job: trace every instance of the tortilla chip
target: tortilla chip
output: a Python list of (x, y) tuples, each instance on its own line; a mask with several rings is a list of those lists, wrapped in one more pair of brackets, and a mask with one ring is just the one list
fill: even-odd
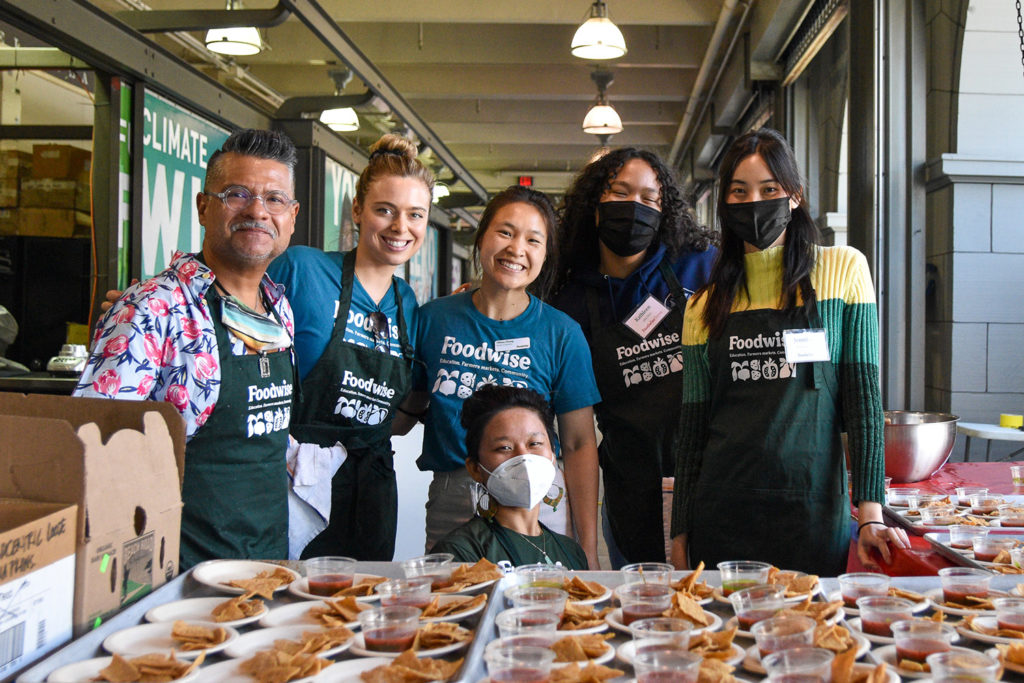
[(225, 585), (243, 589), (250, 597), (258, 595), (267, 599), (272, 599), (275, 590), (291, 583), (295, 578), (293, 573), (282, 567), (278, 567), (274, 570), (265, 570), (248, 579), (238, 579), (227, 581)]
[(926, 599), (924, 596), (918, 593), (894, 587), (890, 587), (888, 591), (888, 596), (898, 597), (910, 600), (914, 602), (920, 602)]
[(347, 597), (340, 600), (325, 599), (322, 606), (317, 606), (310, 608), (310, 615), (322, 622), (327, 627), (341, 626), (357, 621), (357, 613), (372, 608), (359, 602), (353, 597)]
[(905, 658), (898, 663), (898, 669), (903, 669), (907, 671), (922, 672), (930, 672), (930, 666), (926, 663), (919, 663)]
[(838, 624), (830, 626), (823, 623), (819, 623), (814, 632), (813, 639), (813, 646), (818, 648), (827, 649), (837, 654), (844, 653), (850, 650), (856, 651), (857, 645), (855, 641), (847, 628)]
[(713, 633), (707, 630), (703, 631), (698, 635), (690, 638), (688, 649), (692, 652), (699, 654), (705, 658), (722, 659), (731, 658), (733, 641), (738, 630), (738, 625), (731, 628), (723, 631)]
[(698, 683), (736, 683), (737, 679), (731, 675), (734, 668), (723, 661), (716, 659), (706, 659), (701, 662), (698, 677)]
[(443, 621), (425, 624), (418, 629), (412, 645), (412, 650), (418, 651), (435, 649), (470, 640), (473, 638), (473, 631), (460, 627), (456, 623)]
[(418, 658), (412, 650), (406, 650), (390, 663), (361, 673), (361, 679), (370, 683), (412, 683), (416, 681), (443, 681), (453, 677), (462, 665), (463, 659), (452, 662), (429, 658)]
[(388, 580), (386, 577), (365, 577), (353, 585), (335, 592), (331, 597), (338, 598), (351, 596), (356, 597), (364, 597), (374, 594), (376, 586)]
[(856, 649), (851, 649), (835, 655), (831, 665), (832, 683), (852, 683), (853, 673), (853, 669), (856, 658)]
[(595, 611), (592, 605), (583, 605), (576, 603), (567, 603), (558, 626), (558, 630), (576, 630), (598, 626), (604, 622), (603, 616)]
[(164, 683), (181, 678), (189, 674), (204, 661), (205, 653), (201, 653), (193, 663), (179, 660), (171, 653), (150, 653), (128, 660), (116, 654), (113, 655), (111, 663), (100, 671), (98, 676), (92, 680), (116, 683)]
[(684, 619), (692, 623), (697, 626), (710, 626), (711, 620), (699, 603), (695, 600), (689, 594), (681, 592), (677, 592), (673, 595), (671, 607), (664, 614), (664, 616)]
[(843, 601), (839, 600), (831, 602), (813, 602), (809, 596), (803, 601), (796, 605), (791, 606), (778, 612), (777, 616), (793, 614), (811, 617), (820, 623), (824, 623), (838, 613), (843, 605)]
[(181, 643), (178, 649), (183, 651), (204, 650), (226, 641), (228, 637), (228, 631), (222, 627), (212, 628), (195, 624), (191, 624), (178, 620), (172, 624), (171, 638)]
[(1014, 643), (1012, 644), (996, 644), (1000, 657), (1004, 662), (1008, 662), (1020, 665), (1024, 665), (1024, 643), (1020, 644)]
[(588, 600), (596, 598), (607, 593), (607, 588), (599, 583), (585, 581), (578, 576), (574, 576), (570, 579), (565, 579), (563, 583), (563, 587), (569, 595), (569, 601), (575, 601)]
[(504, 574), (498, 566), (484, 558), (482, 558), (473, 565), (461, 564), (453, 570), (451, 575), (452, 585), (437, 589), (433, 592), (444, 593), (450, 593), (457, 592), (474, 585), (501, 578)]
[(582, 668), (575, 662), (562, 667), (552, 669), (548, 679), (549, 683), (595, 683), (623, 676), (625, 672), (600, 665), (591, 662)]
[(214, 622), (225, 622), (238, 620), (254, 616), (264, 611), (264, 603), (260, 600), (254, 599), (250, 599), (247, 593), (230, 599), (216, 605), (211, 612), (211, 617)]
[(467, 612), (486, 602), (488, 597), (482, 594), (474, 597), (458, 597), (448, 598), (444, 604), (441, 603), (441, 596), (435, 596), (433, 600), (422, 610), (421, 619), (455, 615), (463, 612)]

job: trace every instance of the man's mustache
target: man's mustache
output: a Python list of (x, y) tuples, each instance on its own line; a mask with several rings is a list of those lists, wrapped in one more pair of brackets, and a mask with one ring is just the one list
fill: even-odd
[(266, 233), (274, 239), (278, 238), (278, 232), (274, 226), (263, 223), (259, 221), (247, 220), (233, 224), (230, 229), (232, 233), (233, 233), (241, 229), (252, 229), (259, 230)]

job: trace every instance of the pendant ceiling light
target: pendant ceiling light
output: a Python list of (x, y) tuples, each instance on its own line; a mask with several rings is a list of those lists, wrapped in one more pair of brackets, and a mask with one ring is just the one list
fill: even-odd
[(349, 107), (324, 110), (319, 117), (320, 122), (326, 125), (333, 130), (341, 132), (351, 132), (359, 129), (359, 122), (357, 114), (353, 108)]
[(620, 30), (607, 16), (607, 5), (600, 0), (596, 0), (590, 8), (590, 16), (577, 30), (572, 40), (571, 47), (571, 54), (582, 59), (597, 60), (606, 60), (622, 57), (627, 51), (624, 38)]
[[(251, 27), (239, 27), (211, 29), (206, 32), (205, 45), (210, 51), (225, 55), (240, 56), (257, 54), (263, 49), (259, 29)], [(228, 0), (227, 9), (231, 10), (235, 9), (235, 0)]]
[(595, 103), (587, 113), (582, 124), (583, 131), (589, 134), (601, 136), (613, 135), (621, 132), (623, 128), (620, 116), (607, 100), (606, 90), (613, 80), (612, 72), (603, 68), (597, 68), (590, 74), (598, 89), (598, 95)]

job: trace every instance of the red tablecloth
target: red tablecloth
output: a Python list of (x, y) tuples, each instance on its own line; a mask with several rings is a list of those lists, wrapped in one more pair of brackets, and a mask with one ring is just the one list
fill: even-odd
[[(1010, 478), (1009, 465), (1024, 464), (1019, 462), (968, 462), (964, 463), (949, 463), (929, 479), (924, 481), (904, 484), (894, 484), (893, 488), (910, 487), (933, 492), (953, 495), (957, 486), (984, 486), (994, 493), (1005, 494), (1024, 494), (1024, 487), (1015, 487)], [(943, 567), (952, 566), (950, 562), (932, 550), (930, 544), (922, 537), (908, 533), (911, 545), (909, 549), (893, 549), (893, 561), (887, 565), (877, 558), (884, 572), (892, 576), (911, 576), (934, 575)], [(847, 567), (850, 572), (865, 570), (856, 553), (856, 543), (852, 542)]]

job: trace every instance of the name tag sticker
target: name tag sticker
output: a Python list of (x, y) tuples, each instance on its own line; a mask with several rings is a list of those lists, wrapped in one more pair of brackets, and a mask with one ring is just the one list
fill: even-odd
[(627, 319), (623, 321), (626, 326), (645, 340), (670, 311), (660, 302), (649, 294), (647, 299), (642, 302)]
[(529, 337), (511, 339), (497, 340), (494, 343), (495, 350), (500, 352), (505, 351), (511, 351), (531, 348), (530, 347), (531, 341)]
[(794, 329), (782, 331), (786, 358), (787, 363), (830, 361), (826, 331), (822, 329)]

